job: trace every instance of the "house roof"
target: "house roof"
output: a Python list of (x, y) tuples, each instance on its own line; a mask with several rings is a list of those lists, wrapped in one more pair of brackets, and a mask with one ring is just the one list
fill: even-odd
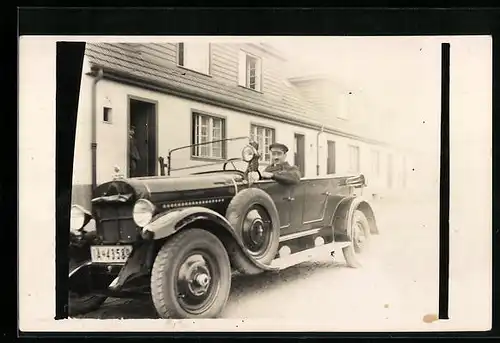
[(288, 78), (289, 81), (293, 83), (305, 82), (319, 80), (328, 80), (331, 78), (323, 74), (306, 74), (308, 75), (293, 76)]
[(144, 86), (149, 85), (157, 90), (172, 92), (176, 94), (193, 94), (200, 98), (212, 99), (214, 103), (218, 105), (218, 101), (230, 104), (233, 108), (244, 107), (252, 111), (252, 113), (266, 115), (271, 118), (277, 117), (286, 122), (296, 123), (316, 129), (323, 127), (325, 131), (343, 136), (379, 144), (383, 143), (365, 135), (356, 134), (348, 129), (348, 123), (343, 128), (341, 122), (334, 127), (313, 118), (321, 118), (314, 104), (305, 99), (298, 88), (292, 84), (283, 88), (284, 92), (281, 97), (269, 95), (239, 87), (212, 77), (178, 67), (172, 63), (158, 62), (158, 57), (148, 56), (147, 50), (141, 50), (141, 44), (115, 43), (87, 43), (86, 54), (92, 66), (102, 68), (105, 74), (114, 75), (115, 80), (122, 82), (133, 80), (136, 85)]

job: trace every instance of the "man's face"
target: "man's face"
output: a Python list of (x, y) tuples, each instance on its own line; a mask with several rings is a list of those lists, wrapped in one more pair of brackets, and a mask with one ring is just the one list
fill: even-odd
[(132, 137), (134, 136), (135, 132), (135, 130), (133, 129), (129, 129), (129, 136)]
[(272, 150), (271, 153), (274, 164), (281, 164), (285, 162), (286, 158), (286, 154), (281, 150)]

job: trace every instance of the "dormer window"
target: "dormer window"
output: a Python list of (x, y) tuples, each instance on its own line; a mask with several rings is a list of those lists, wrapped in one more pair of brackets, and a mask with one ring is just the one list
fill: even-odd
[(205, 74), (210, 75), (210, 43), (202, 42), (183, 42), (177, 44), (177, 64), (182, 67), (201, 73)]
[(344, 92), (346, 93), (340, 95), (339, 102), (339, 106), (337, 114), (337, 117), (341, 119), (347, 120), (350, 118), (352, 110), (353, 102), (353, 93), (349, 91), (350, 92)]
[(244, 87), (258, 91), (261, 91), (262, 87), (262, 71), (261, 64), (262, 66), (261, 58), (243, 51), (240, 51), (239, 58), (239, 85)]

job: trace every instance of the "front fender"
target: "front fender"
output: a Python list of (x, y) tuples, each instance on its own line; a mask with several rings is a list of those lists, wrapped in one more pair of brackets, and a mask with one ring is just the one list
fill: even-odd
[(342, 239), (350, 240), (352, 237), (352, 220), (354, 211), (359, 210), (363, 212), (369, 223), (371, 232), (377, 234), (379, 233), (373, 209), (365, 197), (357, 196), (350, 197), (347, 197), (340, 202), (332, 218), (332, 224), (335, 234)]
[(165, 212), (161, 214), (157, 217), (151, 222), (143, 228), (142, 233), (142, 237), (145, 239), (153, 239), (157, 240), (160, 239), (165, 238), (173, 234), (183, 227), (182, 222), (188, 217), (197, 213), (203, 213), (209, 211), (208, 209), (201, 207), (192, 207), (188, 208), (175, 209)]
[[(159, 240), (170, 236), (188, 226), (188, 225), (197, 221), (205, 221), (211, 225), (207, 225), (207, 229), (215, 227), (223, 230), (212, 230), (213, 233), (220, 238), (227, 249), (229, 241), (225, 238), (229, 235), (231, 241), (237, 243), (238, 253), (242, 254), (257, 268), (267, 271), (273, 271), (277, 269), (254, 260), (245, 248), (243, 242), (234, 229), (224, 216), (210, 209), (203, 207), (191, 207), (187, 208), (177, 209), (166, 212), (158, 217), (149, 224), (143, 228), (142, 235), (143, 239), (150, 239)], [(203, 229), (206, 227), (199, 227)]]

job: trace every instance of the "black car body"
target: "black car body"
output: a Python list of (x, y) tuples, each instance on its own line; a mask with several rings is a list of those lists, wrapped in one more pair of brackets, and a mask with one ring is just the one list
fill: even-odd
[[(70, 281), (70, 315), (90, 311), (98, 307), (109, 296), (126, 297), (151, 296), (160, 317), (191, 318), (215, 317), (220, 314), (229, 295), (232, 271), (248, 274), (277, 271), (309, 259), (313, 252), (332, 252), (341, 247), (349, 267), (358, 267), (359, 263), (356, 257), (371, 234), (378, 233), (373, 210), (367, 201), (355, 195), (355, 189), (365, 187), (364, 175), (336, 175), (301, 179), (298, 184), (288, 185), (269, 180), (250, 180), (246, 172), (227, 167), (232, 163), (225, 163), (223, 168), (185, 176), (164, 176), (129, 178), (118, 178), (100, 185), (95, 189), (91, 212), (75, 206), (74, 213), (78, 229), (73, 229)], [(92, 219), (96, 228), (86, 232), (85, 225)]]

